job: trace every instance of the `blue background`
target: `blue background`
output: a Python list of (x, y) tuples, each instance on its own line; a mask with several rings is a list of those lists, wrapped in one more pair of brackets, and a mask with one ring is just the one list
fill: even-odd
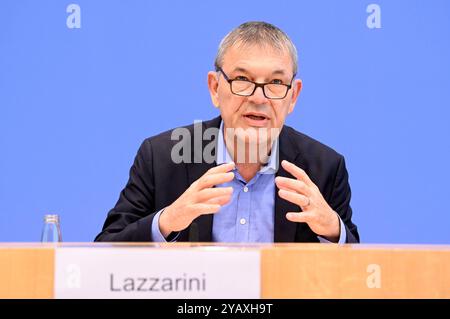
[[(265, 20), (278, 26), (291, 36), (299, 51), (299, 76), (303, 79), (304, 87), (295, 111), (287, 120), (288, 124), (332, 147), (346, 157), (353, 194), (354, 221), (359, 227), (362, 241), (368, 243), (430, 243), (450, 244), (450, 211), (448, 207), (450, 175), (450, 1), (236, 1), (73, 1), (81, 6), (81, 29), (69, 29), (66, 25), (68, 1), (2, 1), (0, 5), (0, 241), (39, 241), (43, 215), (47, 213), (61, 214), (63, 241), (91, 241), (101, 229), (108, 210), (113, 207), (128, 178), (128, 172), (140, 143), (147, 137), (171, 128), (215, 117), (218, 111), (212, 106), (206, 86), (206, 74), (212, 67), (218, 44), (225, 34), (241, 23), (250, 20)], [(366, 27), (367, 7), (372, 2), (381, 6), (381, 30)]]

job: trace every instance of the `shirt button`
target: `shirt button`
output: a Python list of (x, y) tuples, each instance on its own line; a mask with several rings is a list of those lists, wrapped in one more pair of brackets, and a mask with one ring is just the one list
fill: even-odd
[(249, 190), (247, 186), (246, 185), (243, 189), (243, 190), (246, 194)]
[(240, 220), (240, 224), (243, 225), (246, 223), (246, 222), (245, 218), (241, 218)]

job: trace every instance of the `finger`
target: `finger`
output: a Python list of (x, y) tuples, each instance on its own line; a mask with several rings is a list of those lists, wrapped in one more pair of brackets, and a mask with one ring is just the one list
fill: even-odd
[(219, 173), (225, 173), (230, 171), (234, 169), (235, 167), (235, 163), (233, 162), (229, 163), (227, 163), (216, 166), (208, 170), (203, 176)]
[(284, 199), (301, 207), (302, 207), (302, 211), (304, 207), (309, 206), (310, 202), (309, 198), (303, 195), (299, 194), (295, 192), (284, 190), (279, 190), (279, 196)]
[(196, 198), (196, 202), (198, 203), (202, 203), (214, 198), (218, 197), (227, 196), (231, 196), (233, 189), (232, 187), (221, 187), (217, 188), (207, 188), (202, 190), (197, 193)]
[(288, 162), (287, 160), (283, 160), (281, 164), (284, 169), (291, 174), (296, 178), (303, 181), (304, 182), (309, 186), (315, 185), (303, 169), (300, 168), (292, 163)]
[(226, 173), (216, 173), (202, 176), (198, 181), (197, 186), (198, 184), (198, 189), (202, 190), (200, 189), (210, 188), (214, 186), (229, 182), (233, 180), (234, 178), (234, 173), (232, 172), (228, 172)]
[(221, 206), (217, 204), (210, 204), (198, 203), (200, 204), (195, 204), (190, 206), (190, 209), (192, 213), (198, 216), (200, 215), (216, 213), (217, 212), (220, 210)]
[(290, 221), (295, 222), (310, 223), (314, 221), (315, 217), (314, 218), (314, 213), (308, 212), (289, 212), (286, 214), (286, 218)]
[(275, 178), (275, 182), (278, 188), (286, 190), (291, 190), (297, 192), (306, 196), (311, 196), (311, 191), (310, 187), (306, 185), (303, 181), (290, 178), (288, 178), (279, 176)]
[(222, 196), (218, 197), (215, 197), (211, 199), (204, 203), (211, 204), (217, 204), (221, 206), (223, 206), (229, 203), (232, 197), (231, 194), (229, 195)]

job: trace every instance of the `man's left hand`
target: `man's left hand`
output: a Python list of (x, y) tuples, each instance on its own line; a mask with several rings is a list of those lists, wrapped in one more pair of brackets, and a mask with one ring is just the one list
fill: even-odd
[(285, 160), (281, 164), (285, 170), (295, 177), (295, 179), (278, 176), (274, 181), (279, 189), (278, 193), (280, 197), (301, 207), (302, 212), (287, 212), (286, 218), (293, 222), (306, 222), (314, 233), (320, 236), (324, 237), (328, 240), (334, 242), (338, 242), (340, 234), (340, 221), (337, 214), (328, 204), (323, 197), (319, 189), (311, 180), (304, 170)]

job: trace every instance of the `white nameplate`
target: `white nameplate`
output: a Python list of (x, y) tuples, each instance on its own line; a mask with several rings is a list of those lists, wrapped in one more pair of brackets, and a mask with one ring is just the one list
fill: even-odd
[(128, 247), (107, 248), (103, 247), (81, 248), (62, 247), (56, 249), (55, 263), (55, 298), (188, 298), (192, 299), (201, 298), (260, 298), (260, 253), (256, 250), (239, 250), (231, 248), (207, 247), (198, 248), (188, 247), (184, 249), (167, 249), (143, 247), (132, 248)]

